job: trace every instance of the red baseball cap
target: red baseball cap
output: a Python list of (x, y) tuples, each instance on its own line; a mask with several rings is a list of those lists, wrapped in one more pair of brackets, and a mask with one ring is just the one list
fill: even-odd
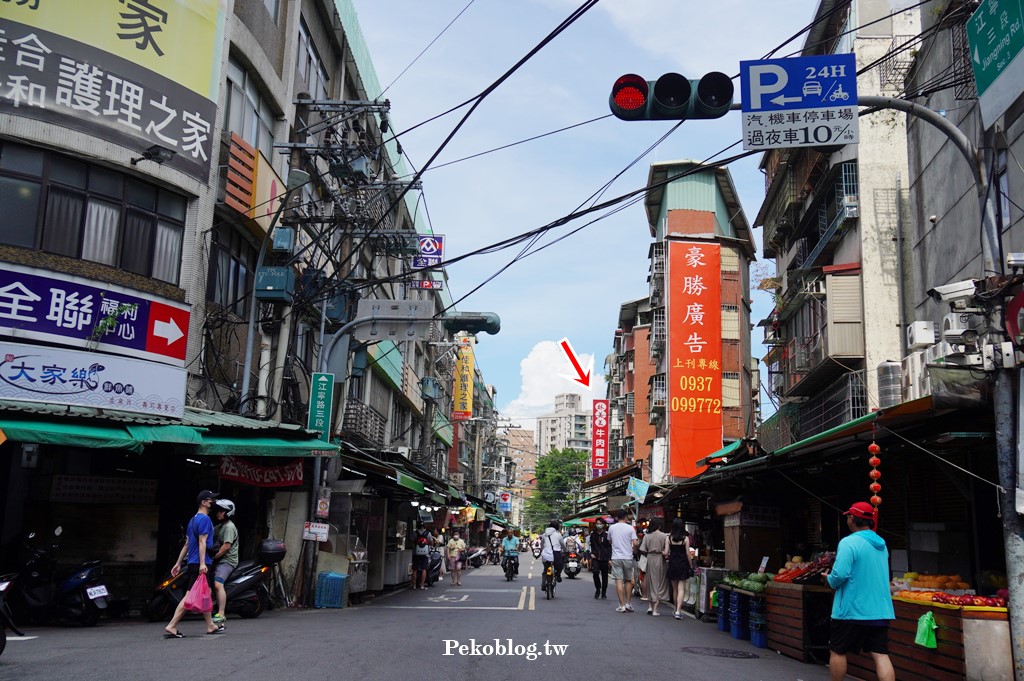
[(843, 514), (859, 518), (874, 521), (876, 518), (876, 510), (872, 505), (867, 502), (856, 502), (851, 505), (849, 510)]

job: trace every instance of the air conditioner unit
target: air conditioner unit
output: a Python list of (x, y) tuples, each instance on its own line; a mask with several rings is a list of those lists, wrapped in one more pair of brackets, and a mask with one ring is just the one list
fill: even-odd
[(916, 351), (908, 355), (902, 359), (902, 369), (903, 401), (912, 401), (920, 398), (920, 382), (919, 378), (921, 373), (924, 369), (924, 351)]
[(410, 448), (407, 446), (399, 446), (395, 448), (399, 454), (407, 458), (409, 457), (410, 452)]
[(827, 295), (827, 289), (826, 280), (823, 278), (816, 279), (805, 282), (804, 287), (804, 292), (809, 295), (817, 297)]
[(855, 218), (859, 217), (859, 197), (855, 195), (848, 195), (843, 197), (843, 209), (845, 210), (847, 218)]
[(907, 338), (907, 346), (909, 350), (923, 350), (936, 343), (938, 339), (937, 334), (938, 327), (935, 322), (927, 321), (916, 321), (909, 323), (906, 330)]

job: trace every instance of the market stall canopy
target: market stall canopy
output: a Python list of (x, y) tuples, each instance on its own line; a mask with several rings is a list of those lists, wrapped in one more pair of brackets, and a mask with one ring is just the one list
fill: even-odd
[(636, 462), (610, 472), (604, 475), (585, 482), (581, 486), (582, 489), (587, 489), (611, 482), (619, 479), (639, 473), (643, 462)]
[(284, 457), (307, 456), (332, 456), (340, 450), (338, 446), (316, 438), (305, 438), (289, 439), (269, 437), (255, 437), (246, 435), (228, 436), (203, 434), (202, 443), (194, 452), (198, 455), (207, 455), (222, 456), (226, 455), (255, 457), (260, 456), (279, 456)]

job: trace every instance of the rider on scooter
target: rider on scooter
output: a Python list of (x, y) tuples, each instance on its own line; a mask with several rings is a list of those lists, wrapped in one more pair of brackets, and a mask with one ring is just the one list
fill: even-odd
[(518, 559), (519, 543), (519, 539), (514, 534), (512, 528), (506, 528), (506, 534), (501, 543), (501, 548), (503, 556), (501, 565), (504, 571), (506, 568), (506, 562), (514, 559), (515, 574), (518, 575), (518, 569), (519, 563)]

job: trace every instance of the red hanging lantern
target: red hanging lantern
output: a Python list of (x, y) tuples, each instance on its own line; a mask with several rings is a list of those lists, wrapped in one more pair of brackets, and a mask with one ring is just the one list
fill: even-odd
[(878, 468), (882, 461), (878, 455), (881, 450), (880, 446), (873, 441), (868, 446), (868, 450), (871, 455), (868, 461), (869, 465), (872, 467), (868, 474), (872, 481), (869, 485), (869, 489), (873, 494), (870, 499), (870, 503), (876, 507), (880, 506), (882, 499), (878, 494), (881, 490), (881, 485), (877, 482), (881, 477), (881, 473)]

